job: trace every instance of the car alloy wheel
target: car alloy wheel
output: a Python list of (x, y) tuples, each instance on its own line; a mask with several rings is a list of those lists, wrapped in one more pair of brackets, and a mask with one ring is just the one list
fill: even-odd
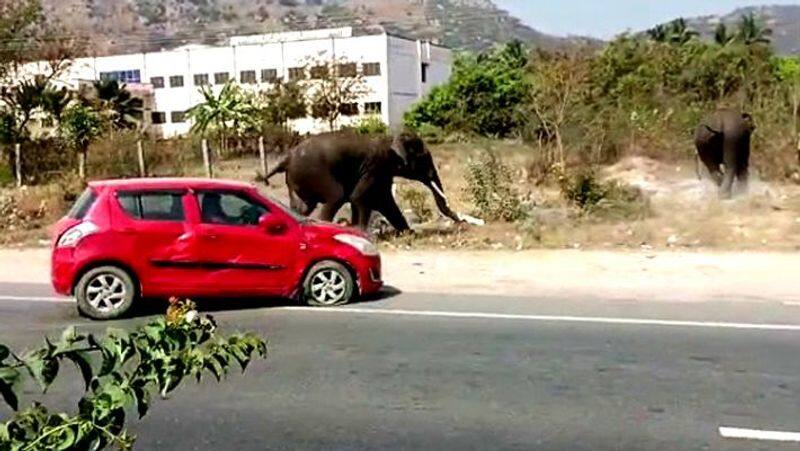
[(121, 307), (124, 303), (127, 296), (127, 291), (124, 281), (119, 277), (113, 274), (100, 274), (90, 280), (86, 288), (86, 294), (88, 303), (100, 312), (107, 313), (115, 310)]
[(356, 287), (353, 277), (350, 273), (342, 264), (331, 261), (325, 261), (314, 265), (309, 272), (303, 286), (305, 300), (309, 305), (327, 307), (345, 304), (349, 302), (356, 291)]
[(137, 295), (137, 289), (133, 278), (127, 271), (115, 266), (104, 266), (89, 270), (83, 275), (75, 286), (74, 293), (80, 313), (93, 319), (102, 320), (115, 319), (125, 314), (131, 307)]

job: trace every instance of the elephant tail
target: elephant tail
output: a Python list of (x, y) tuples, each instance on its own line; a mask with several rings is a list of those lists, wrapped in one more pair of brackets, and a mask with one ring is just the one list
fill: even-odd
[(695, 169), (698, 180), (702, 180), (702, 171), (701, 166), (702, 162), (699, 153), (695, 155)]
[(287, 154), (269, 173), (265, 175), (263, 180), (265, 185), (269, 186), (269, 179), (278, 174), (287, 172), (291, 154)]

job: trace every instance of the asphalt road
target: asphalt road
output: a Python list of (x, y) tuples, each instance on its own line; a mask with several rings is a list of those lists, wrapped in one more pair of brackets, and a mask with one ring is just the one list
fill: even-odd
[[(131, 428), (139, 435), (136, 449), (209, 450), (316, 449), (496, 449), (593, 450), (796, 449), (800, 443), (723, 438), (719, 427), (741, 428), (726, 433), (758, 436), (766, 431), (782, 431), (766, 438), (800, 441), (791, 431), (800, 431), (800, 306), (736, 301), (700, 303), (517, 298), (388, 293), (382, 299), (333, 310), (291, 308), (272, 302), (205, 303), (227, 330), (254, 330), (270, 338), (270, 357), (223, 383), (187, 384), (169, 400), (156, 402), (149, 416)], [(71, 302), (53, 300), (46, 285), (0, 285), (0, 341), (25, 348), (73, 323), (88, 329), (124, 326), (147, 319), (143, 317), (107, 324), (91, 323), (78, 317)], [(75, 377), (55, 387), (47, 398), (57, 405), (70, 406), (79, 383)]]

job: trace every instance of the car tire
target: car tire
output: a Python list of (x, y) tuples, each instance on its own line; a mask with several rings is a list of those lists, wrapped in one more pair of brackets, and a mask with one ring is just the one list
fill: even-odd
[(333, 261), (324, 261), (314, 265), (308, 272), (303, 284), (303, 299), (308, 305), (316, 307), (332, 307), (349, 303), (357, 293), (356, 282), (350, 271), (343, 264)]
[(75, 286), (74, 294), (76, 299), (79, 312), (84, 316), (97, 320), (110, 320), (118, 318), (128, 312), (137, 296), (137, 288), (132, 276), (126, 271), (116, 266), (102, 266), (90, 270), (83, 275)]

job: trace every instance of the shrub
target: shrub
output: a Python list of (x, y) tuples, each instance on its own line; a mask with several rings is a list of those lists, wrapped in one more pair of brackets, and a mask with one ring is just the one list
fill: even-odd
[(409, 188), (400, 192), (400, 199), (402, 203), (410, 208), (412, 212), (420, 222), (424, 223), (430, 221), (434, 216), (433, 211), (428, 205), (428, 194), (413, 188)]
[(466, 191), (475, 207), (477, 215), (486, 220), (499, 220), (509, 222), (521, 220), (527, 216), (527, 212), (519, 194), (513, 186), (512, 173), (509, 167), (502, 162), (492, 151), (486, 151), (480, 158), (469, 162), (466, 175), (467, 181)]
[(565, 175), (560, 176), (560, 183), (563, 196), (585, 214), (608, 219), (642, 219), (650, 213), (649, 201), (640, 189), (617, 181), (609, 181), (603, 182), (599, 181), (594, 170), (590, 169), (581, 169), (571, 176)]
[(383, 135), (388, 134), (389, 130), (387, 126), (380, 116), (375, 115), (371, 115), (360, 120), (352, 129), (357, 133), (363, 135)]

